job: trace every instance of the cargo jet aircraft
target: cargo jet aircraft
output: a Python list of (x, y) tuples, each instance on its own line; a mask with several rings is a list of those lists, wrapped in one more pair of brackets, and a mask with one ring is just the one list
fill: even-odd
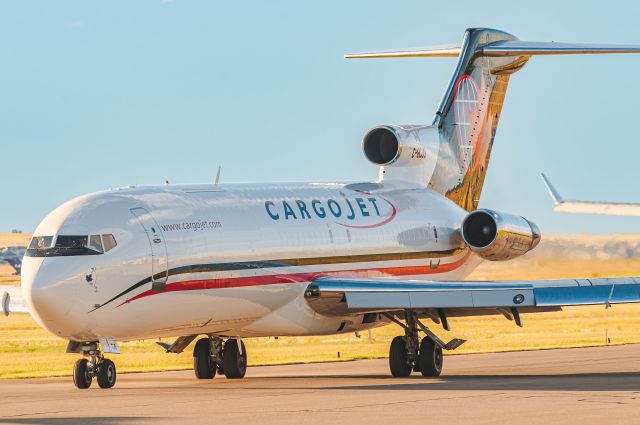
[(69, 341), (66, 352), (82, 353), (73, 370), (75, 386), (88, 389), (94, 376), (102, 389), (114, 386), (117, 367), (103, 355), (119, 351), (118, 342), (151, 338), (177, 337), (174, 343), (162, 345), (170, 353), (181, 352), (201, 334), (193, 349), (195, 377), (211, 380), (217, 372), (233, 379), (245, 376), (248, 355), (241, 338), (248, 337), (350, 333), (395, 322), (405, 333), (394, 338), (390, 346), (389, 363), (392, 376), (405, 377), (416, 371), (427, 377), (441, 374), (444, 350), (456, 349), (464, 340), (442, 341), (427, 324), (436, 323), (449, 330), (449, 317), (499, 314), (521, 325), (521, 314), (561, 310), (561, 306), (640, 302), (640, 278), (580, 279), (545, 281), (464, 281), (481, 260), (506, 261), (534, 249), (542, 237), (537, 226), (521, 216), (477, 208), (509, 79), (535, 55), (599, 53), (640, 53), (640, 46), (592, 45), (521, 41), (509, 34), (488, 28), (467, 29), (461, 45), (347, 55), (348, 58), (458, 57), (457, 65), (431, 125), (380, 125), (367, 132), (362, 143), (365, 157), (379, 168), (379, 179), (373, 182), (134, 186), (85, 195), (65, 203), (49, 214), (36, 229), (23, 262), (22, 289), (32, 315), (47, 330)]

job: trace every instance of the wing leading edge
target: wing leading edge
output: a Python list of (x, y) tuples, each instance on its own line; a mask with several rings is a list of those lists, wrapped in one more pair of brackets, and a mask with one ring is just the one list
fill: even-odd
[(310, 306), (318, 312), (325, 314), (341, 314), (403, 310), (438, 310), (445, 309), (451, 315), (474, 315), (502, 313), (517, 310), (523, 312), (555, 311), (564, 306), (595, 305), (604, 305), (640, 302), (640, 277), (550, 280), (512, 281), (419, 281), (392, 279), (360, 279), (324, 277), (315, 280), (306, 290), (305, 297)]

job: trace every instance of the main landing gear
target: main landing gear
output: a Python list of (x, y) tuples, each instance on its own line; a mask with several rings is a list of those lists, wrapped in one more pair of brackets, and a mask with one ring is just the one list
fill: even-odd
[(194, 359), (194, 370), (195, 374), (198, 379), (212, 379), (217, 373), (223, 374), (230, 379), (240, 379), (245, 376), (247, 365), (247, 353), (243, 342), (238, 339), (228, 339), (223, 345), (223, 340), (216, 336), (209, 336), (209, 337), (198, 340), (194, 347), (193, 355)]
[(76, 387), (80, 389), (86, 389), (91, 386), (93, 378), (96, 377), (99, 387), (104, 389), (111, 388), (115, 385), (117, 376), (115, 364), (110, 360), (104, 357), (98, 347), (98, 343), (92, 343), (82, 346), (81, 352), (86, 358), (79, 359), (75, 363), (73, 371), (73, 380)]
[[(395, 337), (392, 341), (389, 353), (389, 365), (391, 373), (394, 377), (408, 377), (413, 372), (419, 372), (424, 376), (438, 376), (442, 373), (443, 361), (443, 349), (452, 350), (463, 344), (466, 340), (454, 339), (446, 344), (442, 341), (425, 326), (420, 322), (416, 313), (408, 310), (405, 314), (405, 323), (402, 323), (396, 316), (386, 313), (382, 313), (390, 320), (404, 328), (406, 335)], [(420, 342), (418, 328), (427, 335)]]

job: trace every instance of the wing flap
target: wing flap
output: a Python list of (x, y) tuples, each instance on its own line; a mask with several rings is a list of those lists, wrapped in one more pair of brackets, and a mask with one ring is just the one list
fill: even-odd
[[(446, 308), (474, 308), (495, 307), (534, 306), (533, 289), (495, 289), (490, 291), (469, 289), (465, 290), (440, 291), (382, 292), (345, 292), (346, 302), (349, 308), (358, 309), (366, 309), (375, 308), (386, 309), (391, 308), (402, 309), (406, 308), (417, 309)], [(513, 299), (518, 296), (524, 300), (516, 304)]]

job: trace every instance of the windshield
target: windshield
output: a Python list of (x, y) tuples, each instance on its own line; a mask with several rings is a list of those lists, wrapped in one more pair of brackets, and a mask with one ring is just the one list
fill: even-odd
[(54, 236), (34, 236), (31, 241), (25, 255), (35, 257), (69, 256), (90, 255), (99, 255), (110, 250), (116, 246), (115, 239), (111, 233), (104, 235), (58, 235), (54, 242)]

